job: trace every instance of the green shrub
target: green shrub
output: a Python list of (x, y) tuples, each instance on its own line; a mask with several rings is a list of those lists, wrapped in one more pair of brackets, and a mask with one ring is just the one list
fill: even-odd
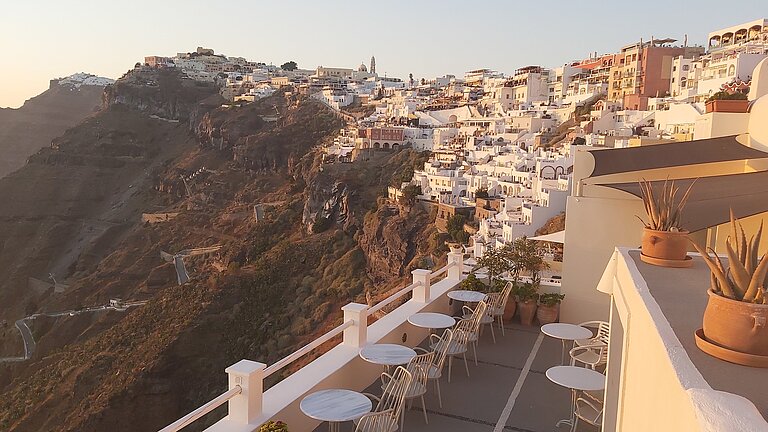
[(281, 421), (269, 421), (261, 426), (258, 430), (258, 432), (289, 432), (287, 424)]

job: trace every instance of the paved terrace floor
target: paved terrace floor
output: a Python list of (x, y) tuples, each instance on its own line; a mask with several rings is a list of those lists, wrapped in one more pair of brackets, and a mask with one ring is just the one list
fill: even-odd
[[(528, 327), (515, 324), (506, 325), (505, 337), (496, 329), (497, 344), (493, 343), (489, 329), (485, 328), (478, 346), (478, 365), (474, 365), (471, 348), (468, 356), (470, 377), (467, 377), (462, 358), (458, 357), (454, 361), (451, 383), (447, 383), (447, 361), (441, 384), (443, 407), (439, 407), (437, 396), (432, 382), (425, 398), (429, 420), (429, 424), (425, 424), (419, 399), (415, 400), (412, 407), (406, 411), (404, 430), (408, 432), (492, 432), (509, 431), (517, 432), (568, 431), (568, 426), (554, 427), (558, 420), (569, 417), (570, 391), (550, 382), (545, 375), (546, 369), (560, 364), (561, 342), (543, 335), (537, 326)], [(380, 382), (376, 382), (365, 391), (377, 395), (381, 394)], [(580, 423), (578, 431), (597, 431), (594, 427)], [(341, 431), (350, 432), (354, 430), (352, 423), (342, 424)], [(327, 424), (321, 424), (314, 432), (324, 432), (328, 430)]]

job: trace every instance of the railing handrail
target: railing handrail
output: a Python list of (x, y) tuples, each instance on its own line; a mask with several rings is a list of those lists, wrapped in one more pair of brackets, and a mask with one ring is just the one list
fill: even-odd
[(264, 373), (265, 378), (269, 376), (273, 373), (287, 366), (311, 351), (335, 337), (343, 333), (344, 330), (354, 324), (354, 320), (348, 320), (340, 325), (285, 357), (265, 368)]
[(406, 287), (391, 295), (385, 299), (374, 306), (370, 307), (368, 311), (372, 313), (376, 312), (380, 310), (384, 307), (390, 304), (400, 297), (414, 290), (416, 286), (420, 285), (420, 283), (413, 283)]
[(181, 418), (160, 430), (160, 432), (174, 432), (178, 431), (219, 407), (233, 397), (241, 393), (242, 389), (240, 385), (237, 385)]
[(430, 282), (439, 277), (443, 274), (449, 272), (447, 271), (460, 263), (454, 262), (452, 262), (447, 264), (441, 268), (435, 271), (433, 271), (430, 275)]

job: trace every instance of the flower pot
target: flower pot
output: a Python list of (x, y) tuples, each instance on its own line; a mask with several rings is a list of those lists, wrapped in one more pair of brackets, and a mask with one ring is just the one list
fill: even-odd
[(749, 101), (747, 100), (715, 100), (709, 101), (705, 103), (706, 113), (716, 112), (731, 113), (745, 113), (748, 111)]
[(520, 313), (520, 319), (522, 324), (527, 325), (532, 325), (535, 315), (537, 307), (537, 304), (535, 300), (529, 300), (525, 301), (521, 301), (518, 305)]
[(689, 232), (684, 230), (676, 232), (668, 231), (660, 231), (644, 228), (643, 232), (641, 249), (643, 261), (651, 264), (669, 267), (687, 267), (692, 264), (692, 260), (687, 255), (687, 251), (689, 242), (688, 237)]
[(740, 354), (768, 358), (768, 305), (748, 303), (730, 299), (717, 294), (710, 290), (708, 303), (703, 316), (703, 334), (707, 341), (727, 349), (719, 351), (717, 354), (709, 353), (727, 361), (739, 363)]
[(511, 322), (514, 316), (517, 309), (517, 304), (514, 298), (510, 297), (505, 306), (503, 317), (504, 322)]
[(557, 304), (550, 306), (539, 304), (536, 312), (536, 316), (540, 324), (547, 324), (556, 322), (558, 320), (560, 304)]

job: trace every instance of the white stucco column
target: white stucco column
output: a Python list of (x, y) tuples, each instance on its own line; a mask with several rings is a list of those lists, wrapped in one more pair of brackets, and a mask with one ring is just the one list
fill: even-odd
[(462, 275), (463, 265), (463, 254), (460, 250), (453, 250), (447, 254), (447, 264), (449, 265), (454, 264), (450, 269), (449, 267), (447, 274), (447, 278), (451, 280), (460, 280)]
[(413, 300), (424, 303), (429, 302), (431, 297), (430, 290), (430, 278), (432, 273), (430, 270), (422, 269), (417, 269), (412, 271), (413, 281), (416, 285), (413, 290)]
[(350, 303), (342, 307), (343, 315), (343, 321), (346, 322), (352, 320), (354, 324), (344, 330), (343, 337), (343, 344), (355, 347), (363, 347), (367, 342), (367, 330), (368, 306), (363, 304), (355, 303)]
[(229, 420), (238, 424), (250, 424), (256, 420), (262, 413), (263, 390), (264, 370), (267, 364), (246, 360), (242, 360), (232, 365), (224, 370), (229, 376), (229, 390), (239, 385), (242, 389), (241, 393), (231, 398), (228, 403), (228, 416)]

